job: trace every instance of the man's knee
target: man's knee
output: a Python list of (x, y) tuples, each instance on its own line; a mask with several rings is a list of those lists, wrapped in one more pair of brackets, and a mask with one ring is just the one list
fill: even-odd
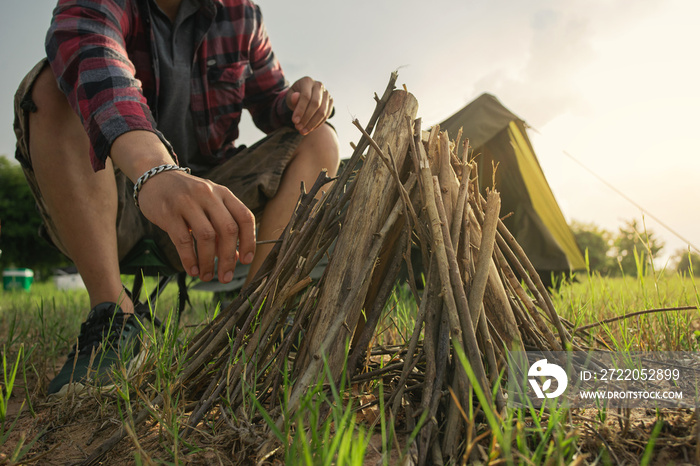
[(50, 67), (45, 67), (34, 83), (31, 96), (36, 110), (29, 114), (29, 144), (32, 161), (47, 156), (54, 158), (61, 158), (74, 154), (87, 162), (88, 158), (89, 144), (88, 137), (78, 116), (70, 106), (65, 95), (58, 87)]
[(81, 141), (83, 147), (87, 141), (87, 135), (78, 116), (69, 104), (65, 95), (59, 88), (51, 69), (47, 66), (42, 71), (37, 78), (32, 89), (32, 99), (36, 107), (36, 111), (30, 114), (30, 126), (35, 134), (42, 134), (51, 136), (53, 141), (59, 142), (65, 140)]
[(329, 124), (323, 124), (305, 136), (300, 147), (300, 151), (307, 151), (313, 155), (313, 159), (317, 161), (332, 174), (336, 172), (338, 168), (340, 160), (340, 148), (336, 132)]
[(64, 111), (68, 105), (66, 97), (58, 87), (50, 67), (46, 66), (37, 77), (32, 87), (31, 94), (32, 99), (36, 106), (37, 112), (53, 113), (59, 111)]

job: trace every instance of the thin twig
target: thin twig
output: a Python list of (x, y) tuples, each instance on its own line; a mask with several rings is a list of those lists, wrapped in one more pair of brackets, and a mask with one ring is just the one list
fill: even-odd
[(610, 323), (642, 315), (656, 313), (679, 311), (699, 310), (698, 306), (684, 306), (680, 307), (673, 307), (650, 309), (631, 313), (607, 319), (579, 327), (575, 331), (575, 333), (582, 332), (586, 330)]

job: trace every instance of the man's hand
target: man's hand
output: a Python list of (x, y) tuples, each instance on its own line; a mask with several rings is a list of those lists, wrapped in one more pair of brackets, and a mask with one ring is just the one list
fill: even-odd
[(240, 258), (241, 262), (247, 264), (252, 262), (255, 251), (255, 218), (248, 208), (226, 188), (206, 180), (180, 172), (169, 171), (161, 173), (151, 178), (143, 185), (139, 197), (139, 203), (144, 216), (168, 233), (180, 256), (184, 269), (192, 276), (199, 276), (202, 281), (210, 281), (214, 275), (214, 259), (218, 256), (218, 280), (225, 284), (232, 280), (236, 261)]
[[(223, 283), (231, 282), (238, 257), (245, 265), (252, 261), (255, 251), (255, 219), (250, 210), (225, 187), (179, 171), (166, 171), (149, 178), (139, 192), (139, 205), (144, 216), (167, 233), (177, 249), (185, 271), (192, 276), (198, 276), (205, 282), (214, 278), (215, 257), (218, 257), (218, 280)], [(172, 163), (172, 159), (156, 135), (147, 131), (131, 131), (117, 138), (112, 146), (111, 157), (115, 164), (134, 182), (146, 171), (158, 165)]]
[(292, 121), (298, 131), (304, 136), (325, 122), (331, 114), (333, 107), (333, 100), (329, 93), (325, 88), (322, 83), (314, 80), (308, 77), (304, 77), (295, 82), (291, 87), (286, 97), (286, 102), (289, 108), (293, 110)]

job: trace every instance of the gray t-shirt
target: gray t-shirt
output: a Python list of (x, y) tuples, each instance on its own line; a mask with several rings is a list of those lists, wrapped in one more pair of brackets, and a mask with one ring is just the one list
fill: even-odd
[(196, 14), (200, 7), (198, 0), (183, 0), (174, 22), (158, 7), (155, 0), (151, 0), (152, 20), (160, 78), (157, 115), (157, 127), (172, 145), (181, 166), (189, 166), (195, 174), (201, 174), (211, 168), (211, 164), (202, 159), (197, 143), (192, 115), (190, 109), (191, 75), (196, 45), (203, 37), (195, 37), (195, 26)]

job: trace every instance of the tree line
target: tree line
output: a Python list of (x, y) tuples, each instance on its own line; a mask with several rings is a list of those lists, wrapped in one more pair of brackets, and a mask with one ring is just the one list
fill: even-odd
[[(604, 229), (592, 223), (571, 222), (570, 226), (579, 247), (586, 256), (588, 266), (590, 271), (607, 276), (635, 276), (649, 272), (653, 261), (657, 258), (665, 243), (651, 230), (642, 225), (636, 220), (628, 220), (614, 233)], [(655, 270), (664, 269), (689, 275), (700, 276), (700, 255), (687, 249), (679, 249), (674, 252), (668, 264), (661, 264), (654, 262)]]
[(0, 266), (2, 270), (13, 267), (29, 268), (33, 269), (36, 279), (49, 278), (55, 268), (69, 265), (70, 261), (55, 248), (46, 241), (39, 237), (38, 233), (41, 222), (41, 218), (36, 208), (36, 204), (30, 188), (19, 165), (10, 161), (5, 156), (0, 156), (0, 251)]

